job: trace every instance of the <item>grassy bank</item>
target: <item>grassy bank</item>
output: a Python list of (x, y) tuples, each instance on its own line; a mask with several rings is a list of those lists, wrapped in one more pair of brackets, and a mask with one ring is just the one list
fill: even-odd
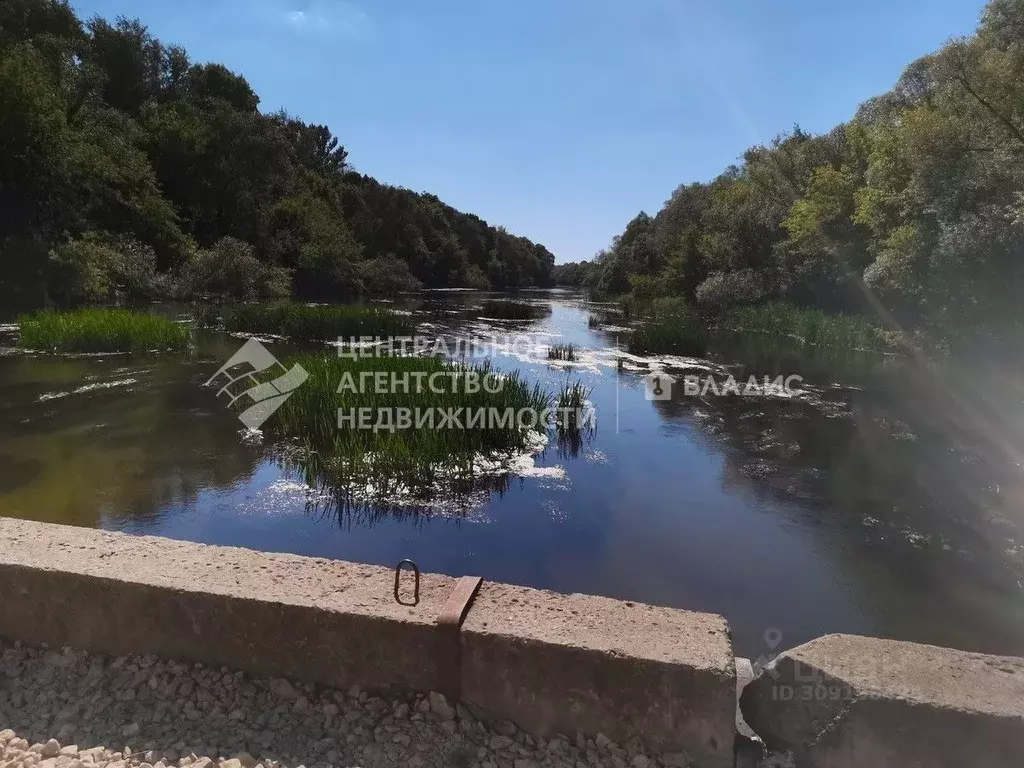
[(550, 312), (550, 308), (512, 300), (487, 300), (483, 302), (479, 313), (481, 317), (494, 319), (517, 320), (526, 320), (539, 319), (547, 316)]
[(106, 352), (136, 352), (178, 350), (187, 349), (189, 342), (189, 327), (163, 317), (122, 309), (86, 309), (77, 311), (61, 312), (50, 311), (21, 316), (19, 320), (20, 332), (20, 346), (24, 348), (69, 353)]
[[(361, 489), (378, 498), (413, 490), (427, 494), (444, 480), (471, 478), (474, 458), (526, 451), (532, 439), (525, 428), (490, 418), (471, 423), (469, 415), (485, 408), (504, 415), (509, 409), (517, 413), (529, 409), (539, 414), (551, 406), (552, 398), (538, 386), (530, 387), (517, 373), (494, 375), (488, 366), (461, 367), (430, 357), (392, 357), (345, 359), (332, 356), (309, 356), (294, 360), (306, 369), (310, 376), (267, 424), (281, 437), (294, 439), (300, 447), (298, 462), (312, 486), (342, 492)], [(382, 424), (400, 428), (373, 430), (381, 408), (391, 415)], [(372, 378), (362, 379), (363, 374), (385, 374), (388, 383), (379, 391)], [(362, 408), (372, 415), (367, 429), (362, 427), (357, 416)], [(443, 421), (443, 412), (460, 414), (457, 422)], [(339, 411), (356, 415), (355, 420), (339, 422)], [(483, 382), (488, 376), (492, 393), (483, 386), (473, 387), (473, 380)], [(413, 421), (402, 426), (401, 411), (405, 408)], [(416, 421), (430, 412), (434, 413), (429, 423)], [(409, 385), (391, 385), (392, 375)]]
[(311, 306), (299, 303), (277, 303), (273, 304), (242, 304), (225, 307), (222, 314), (224, 329), (228, 331), (274, 335), (292, 338), (324, 341), (363, 336), (398, 337), (412, 335), (415, 325), (411, 318), (386, 309), (348, 306)]
[(765, 304), (738, 308), (725, 315), (720, 326), (729, 330), (795, 338), (805, 345), (843, 349), (879, 351), (892, 351), (899, 347), (899, 340), (891, 333), (886, 332), (863, 316), (858, 315), (826, 312), (819, 309), (805, 308), (782, 302), (774, 302)]

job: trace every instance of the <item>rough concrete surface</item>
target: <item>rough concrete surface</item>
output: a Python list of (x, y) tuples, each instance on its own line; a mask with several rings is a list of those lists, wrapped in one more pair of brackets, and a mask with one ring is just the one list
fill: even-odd
[[(0, 518), (0, 635), (36, 644), (67, 645), (113, 655), (140, 654), (224, 666), (262, 677), (281, 677), (344, 690), (353, 685), (384, 694), (438, 688), (436, 619), (456, 580), (423, 573), (418, 606), (399, 606), (392, 597), (392, 569)], [(720, 617), (580, 595), (565, 595), (497, 584), (484, 584), (470, 611), (462, 635), (462, 683), (464, 699), (541, 735), (578, 732), (623, 743), (635, 738), (664, 753), (690, 753), (701, 767), (720, 768), (731, 765), (735, 699), (735, 672), (727, 625)], [(403, 575), (403, 593), (411, 596), (410, 577)]]
[(772, 749), (793, 751), (797, 767), (822, 768), (938, 768), (942, 766), (1000, 768), (1024, 766), (1024, 659), (990, 656), (898, 641), (832, 634), (785, 652), (744, 690), (741, 703), (746, 720)]
[(578, 594), (567, 595), (485, 583), (463, 627), (463, 685), (466, 698), (492, 711), (506, 701), (517, 701), (515, 719), (538, 734), (577, 729), (601, 732), (623, 741), (636, 735), (663, 751), (684, 749), (703, 766), (732, 766), (735, 725), (735, 669), (727, 623), (720, 617)]

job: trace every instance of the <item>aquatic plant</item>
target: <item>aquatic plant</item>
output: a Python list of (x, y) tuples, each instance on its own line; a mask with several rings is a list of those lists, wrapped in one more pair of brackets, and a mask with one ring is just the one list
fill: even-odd
[[(498, 374), (487, 364), (472, 366), (455, 365), (434, 357), (383, 357), (350, 359), (331, 356), (304, 356), (288, 363), (301, 365), (310, 375), (267, 424), (277, 436), (291, 440), (305, 480), (313, 486), (343, 493), (355, 488), (374, 496), (432, 492), (439, 483), (472, 478), (475, 461), (527, 451), (531, 444), (530, 413), (539, 416), (551, 407), (552, 398), (537, 385), (529, 386), (518, 372)], [(537, 423), (537, 431), (546, 431), (547, 425)]]
[(416, 325), (410, 318), (387, 309), (356, 306), (312, 306), (300, 303), (283, 302), (268, 304), (242, 304), (225, 307), (223, 313), (224, 330), (263, 334), (270, 334), (292, 338), (324, 341), (345, 338), (368, 336), (392, 337), (411, 336)]
[(627, 343), (628, 351), (632, 354), (664, 353), (691, 356), (700, 356), (705, 354), (707, 346), (704, 330), (698, 318), (683, 302), (673, 301), (656, 308), (656, 313), (644, 320), (630, 336)]
[(593, 414), (588, 403), (591, 391), (580, 382), (567, 382), (556, 397), (555, 426), (556, 447), (560, 456), (564, 458), (573, 458), (578, 455), (585, 443), (592, 439), (595, 425), (592, 419)]
[(902, 343), (898, 334), (885, 331), (863, 316), (851, 314), (828, 312), (818, 309), (801, 307), (783, 302), (772, 302), (765, 304), (737, 308), (726, 315), (721, 321), (721, 327), (734, 330), (795, 338), (805, 345), (814, 346), (877, 351), (892, 351), (900, 347)]
[(19, 316), (20, 336), (19, 345), (24, 348), (69, 353), (102, 352), (133, 352), (179, 350), (187, 348), (190, 336), (188, 327), (164, 317), (131, 310), (93, 308), (66, 312), (48, 311)]
[(575, 362), (578, 356), (578, 347), (573, 344), (560, 344), (549, 347), (547, 354), (547, 359), (560, 361)]
[(584, 413), (591, 391), (580, 382), (567, 382), (562, 388), (555, 399), (556, 417), (555, 427), (558, 432), (565, 432), (579, 429), (585, 426), (580, 420)]
[(486, 318), (513, 320), (530, 320), (542, 318), (550, 314), (550, 307), (543, 305), (538, 305), (512, 300), (484, 300), (479, 315)]

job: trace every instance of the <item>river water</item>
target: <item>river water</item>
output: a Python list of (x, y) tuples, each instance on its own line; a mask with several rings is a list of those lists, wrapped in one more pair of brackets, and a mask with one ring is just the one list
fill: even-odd
[[(435, 292), (400, 302), (419, 322), (418, 334), (452, 339), (523, 334), (538, 344), (574, 343), (583, 350), (576, 365), (557, 364), (515, 349), (491, 351), (492, 364), (555, 390), (570, 377), (591, 388), (598, 429), (572, 451), (553, 443), (495, 490), (459, 509), (332, 512), (310, 502), (309, 490), (262, 446), (242, 440), (239, 421), (204, 383), (243, 343), (227, 334), (202, 333), (191, 355), (61, 357), (15, 351), (16, 327), (0, 332), (0, 515), (385, 565), (410, 557), (421, 569), (571, 592), (585, 592), (726, 615), (739, 653), (757, 659), (831, 631), (871, 634), (996, 653), (1024, 654), (1024, 486), (1019, 448), (1024, 436), (1024, 397), (1020, 372), (980, 365), (963, 368), (868, 353), (816, 354), (787, 341), (735, 336), (715, 340), (707, 363), (717, 379), (799, 375), (804, 382), (794, 397), (688, 395), (678, 383), (668, 400), (647, 400), (644, 377), (653, 368), (702, 375), (700, 363), (669, 358), (633, 359), (620, 352), (628, 333), (575, 293), (552, 291), (520, 295), (551, 308), (549, 317), (529, 323), (492, 322), (474, 316), (481, 294)], [(294, 350), (278, 341), (267, 345), (281, 359)], [(185, 308), (165, 307), (153, 310), (184, 317)]]

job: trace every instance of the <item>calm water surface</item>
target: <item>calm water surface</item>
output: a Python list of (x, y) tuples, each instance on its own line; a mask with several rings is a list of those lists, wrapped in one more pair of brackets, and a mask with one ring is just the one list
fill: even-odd
[[(1024, 654), (1024, 487), (1019, 449), (1024, 435), (1024, 411), (1020, 373), (990, 367), (950, 370), (880, 355), (816, 356), (776, 341), (736, 337), (716, 340), (710, 362), (739, 377), (801, 374), (807, 391), (797, 398), (688, 396), (677, 386), (670, 401), (648, 401), (642, 378), (656, 361), (629, 360), (621, 371), (615, 361), (626, 332), (587, 325), (596, 308), (570, 293), (530, 293), (530, 299), (550, 305), (550, 317), (528, 324), (493, 323), (473, 317), (480, 294), (436, 293), (409, 302), (424, 335), (468, 337), (525, 332), (541, 343), (573, 342), (586, 350), (572, 370), (529, 356), (495, 355), (492, 362), (555, 389), (570, 376), (592, 387), (598, 431), (575, 452), (551, 446), (535, 459), (537, 466), (461, 514), (363, 511), (338, 515), (310, 506), (306, 487), (277, 464), (261, 446), (242, 443), (237, 419), (203, 384), (238, 347), (240, 339), (210, 333), (192, 356), (64, 358), (15, 352), (16, 329), (0, 330), (0, 419), (0, 515), (388, 565), (409, 557), (425, 570), (723, 613), (730, 621), (738, 652), (755, 658), (829, 632), (873, 634), (1001, 653)], [(268, 346), (281, 358), (293, 351), (281, 342)]]

